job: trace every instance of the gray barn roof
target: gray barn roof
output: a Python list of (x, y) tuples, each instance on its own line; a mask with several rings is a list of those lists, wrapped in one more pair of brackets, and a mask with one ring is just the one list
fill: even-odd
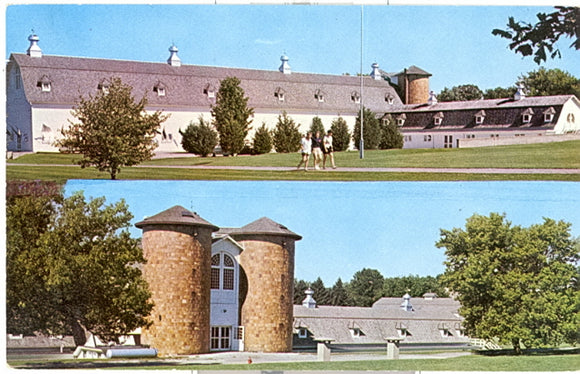
[[(334, 344), (372, 344), (385, 343), (385, 338), (398, 336), (401, 328), (407, 329), (408, 334), (404, 338), (403, 343), (438, 343), (442, 344), (457, 343), (466, 343), (469, 339), (461, 334), (463, 318), (458, 315), (459, 302), (449, 298), (439, 298), (428, 300), (418, 298), (412, 300), (413, 311), (405, 311), (400, 307), (402, 298), (382, 298), (370, 308), (360, 307), (322, 306), (315, 308), (307, 308), (300, 305), (294, 305), (294, 328), (306, 328), (315, 337), (326, 337), (334, 339)], [(363, 333), (359, 336), (353, 336), (351, 329), (358, 328)], [(450, 335), (444, 336), (441, 330), (447, 330)]]
[[(286, 111), (298, 110), (303, 111), (328, 112), (337, 115), (358, 112), (359, 104), (352, 99), (354, 91), (360, 93), (360, 77), (353, 76), (300, 73), (285, 74), (274, 71), (190, 65), (172, 66), (166, 63), (159, 63), (45, 55), (39, 58), (33, 58), (25, 54), (11, 54), (8, 69), (15, 63), (19, 65), (27, 99), (34, 104), (49, 104), (74, 105), (81, 96), (97, 95), (98, 85), (116, 76), (132, 87), (134, 96), (139, 99), (146, 93), (149, 101), (149, 106), (166, 110), (174, 108), (188, 109), (199, 108), (207, 109), (215, 102), (204, 92), (208, 87), (216, 92), (222, 79), (234, 76), (241, 80), (241, 85), (249, 99), (248, 106), (265, 110)], [(375, 112), (384, 112), (403, 106), (393, 87), (383, 80), (374, 80), (369, 77), (364, 77), (364, 105)], [(51, 81), (51, 92), (42, 92), (36, 84), (43, 79)], [(156, 85), (164, 86), (166, 92), (166, 96), (158, 96), (153, 90)], [(284, 101), (280, 100), (274, 95), (277, 90), (284, 91)], [(320, 102), (314, 95), (319, 91), (324, 94), (324, 101)], [(388, 97), (393, 98), (393, 104), (388, 103)]]
[[(515, 129), (519, 128), (534, 129), (552, 129), (558, 120), (564, 104), (570, 100), (577, 100), (574, 95), (557, 95), (559, 96), (527, 97), (520, 100), (508, 99), (498, 99), (450, 102), (438, 102), (432, 105), (422, 104), (405, 105), (403, 110), (390, 113), (395, 118), (404, 114), (406, 118), (402, 130), (443, 129)], [(533, 114), (529, 123), (524, 123), (522, 116), (525, 112), (530, 113), (530, 109)], [(551, 122), (545, 122), (544, 113), (550, 113), (554, 116)], [(442, 120), (440, 125), (434, 125), (434, 116), (441, 116)], [(478, 115), (485, 115), (482, 124), (475, 123)]]

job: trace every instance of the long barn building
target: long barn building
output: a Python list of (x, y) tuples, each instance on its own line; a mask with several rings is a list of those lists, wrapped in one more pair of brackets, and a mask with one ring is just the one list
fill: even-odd
[[(201, 117), (211, 120), (210, 112), (222, 79), (236, 76), (249, 99), (248, 105), (254, 109), (252, 128), (257, 128), (263, 123), (273, 130), (280, 115), (285, 111), (306, 132), (315, 116), (319, 117), (327, 130), (335, 119), (342, 116), (351, 132), (362, 104), (381, 118), (391, 117), (397, 122), (405, 140), (404, 148), (452, 148), (465, 146), (499, 144), (498, 137), (504, 142), (529, 142), (531, 137), (546, 135), (575, 134), (580, 130), (580, 101), (574, 96), (526, 97), (520, 92), (513, 98), (464, 102), (438, 103), (429, 90), (429, 73), (415, 66), (394, 74), (383, 72), (375, 62), (368, 76), (362, 78), (354, 76), (300, 73), (292, 71), (288, 57), (283, 54), (278, 70), (257, 70), (182, 64), (175, 46), (170, 47), (167, 61), (151, 62), (45, 55), (40, 48), (38, 35), (30, 35), (27, 53), (12, 53), (7, 64), (7, 97), (6, 118), (7, 150), (18, 152), (58, 151), (53, 142), (60, 136), (60, 130), (74, 120), (71, 111), (80, 98), (87, 98), (107, 89), (113, 77), (132, 87), (135, 98), (148, 97), (148, 112), (160, 110), (169, 115), (157, 137), (158, 152), (182, 152), (180, 131)], [(252, 130), (246, 139), (249, 144), (253, 136)]]

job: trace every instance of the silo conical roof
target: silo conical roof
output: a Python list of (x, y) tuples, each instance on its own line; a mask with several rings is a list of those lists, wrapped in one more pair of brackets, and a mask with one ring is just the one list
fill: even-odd
[(144, 220), (135, 224), (135, 227), (142, 228), (148, 225), (168, 225), (166, 224), (175, 225), (202, 226), (210, 228), (213, 231), (219, 231), (218, 227), (203, 219), (196, 212), (192, 212), (181, 206), (177, 205), (150, 217), (145, 218)]

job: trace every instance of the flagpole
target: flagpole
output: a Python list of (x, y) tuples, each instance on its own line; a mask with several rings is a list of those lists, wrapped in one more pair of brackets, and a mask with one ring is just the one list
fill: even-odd
[(364, 99), (363, 91), (364, 87), (363, 80), (363, 25), (364, 7), (365, 6), (361, 5), (361, 28), (360, 33), (361, 37), (360, 56), (360, 87), (361, 85), (360, 92), (361, 90), (360, 97), (360, 138), (359, 147), (360, 159), (364, 159), (364, 149), (363, 126), (364, 121), (363, 110), (363, 97)]

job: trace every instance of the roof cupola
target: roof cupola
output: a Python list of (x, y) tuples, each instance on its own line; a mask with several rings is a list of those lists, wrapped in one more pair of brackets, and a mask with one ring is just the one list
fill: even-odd
[(401, 308), (406, 311), (413, 311), (413, 308), (410, 301), (411, 300), (411, 296), (407, 293), (403, 296), (403, 303), (401, 304)]
[(514, 100), (518, 101), (524, 99), (526, 95), (525, 96), (524, 88), (523, 84), (518, 84), (516, 93), (514, 95)]
[(379, 64), (375, 62), (371, 65), (372, 69), (372, 71), (370, 75), (373, 79), (377, 80), (381, 80), (382, 78), (382, 76), (379, 68)]
[(306, 298), (302, 301), (302, 305), (307, 308), (316, 308), (316, 302), (313, 298), (314, 291), (309, 287), (304, 293), (306, 294)]
[(27, 54), (31, 57), (39, 58), (42, 57), (42, 51), (40, 47), (38, 45), (39, 38), (36, 34), (32, 33), (28, 38), (29, 42), (30, 40), (30, 45), (27, 51)]
[(279, 71), (285, 74), (291, 74), (291, 68), (289, 64), (288, 63), (289, 59), (287, 55), (286, 57), (286, 54), (283, 54), (280, 58), (280, 59), (282, 62), (282, 63), (279, 68)]
[(430, 91), (428, 101), (427, 100), (428, 105), (433, 105), (438, 103), (435, 93), (432, 91)]
[(167, 62), (169, 65), (178, 67), (181, 66), (181, 61), (179, 57), (177, 56), (178, 50), (178, 49), (173, 43), (172, 46), (169, 48), (170, 56)]

